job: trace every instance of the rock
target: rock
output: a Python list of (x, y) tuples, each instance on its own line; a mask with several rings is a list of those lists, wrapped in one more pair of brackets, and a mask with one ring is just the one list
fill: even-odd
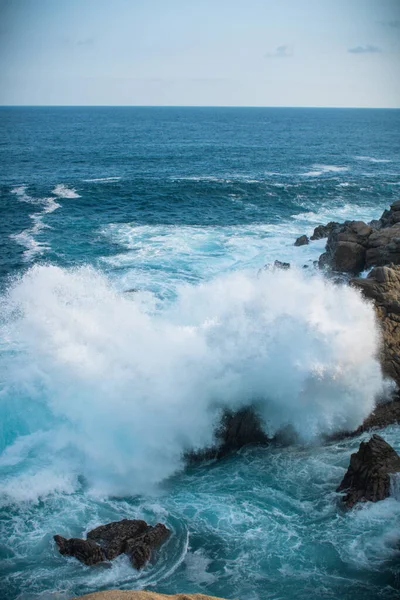
[(400, 386), (400, 266), (391, 265), (372, 269), (367, 278), (357, 278), (350, 281), (351, 285), (361, 290), (364, 297), (373, 301), (379, 322), (382, 335), (381, 361), (383, 372), (390, 377)]
[(392, 400), (379, 402), (372, 412), (356, 430), (352, 431), (335, 433), (335, 434), (327, 436), (327, 441), (335, 441), (352, 437), (357, 436), (366, 431), (384, 428), (395, 423), (400, 423), (400, 398), (398, 395)]
[(59, 535), (55, 535), (53, 539), (56, 543), (59, 549), (60, 554), (74, 557), (89, 566), (105, 561), (106, 558), (100, 546), (98, 546), (94, 541), (75, 538), (67, 539)]
[(215, 446), (198, 451), (193, 451), (186, 453), (185, 457), (188, 462), (195, 462), (220, 458), (238, 450), (247, 445), (269, 445), (271, 441), (269, 437), (263, 432), (261, 419), (253, 407), (248, 407), (233, 411), (225, 410), (222, 416), (220, 424), (215, 434)]
[(221, 425), (216, 435), (219, 446), (217, 454), (220, 457), (250, 444), (258, 444), (267, 445), (270, 441), (268, 437), (262, 429), (261, 420), (253, 408), (248, 407), (235, 411), (225, 411), (222, 420)]
[(125, 552), (127, 540), (143, 534), (148, 528), (147, 522), (140, 520), (132, 520), (124, 519), (118, 522), (113, 522), (96, 528), (88, 532), (87, 539), (97, 542), (102, 548), (107, 558), (111, 560)]
[[(366, 254), (366, 268), (373, 266), (381, 266), (391, 263), (396, 264), (400, 264), (400, 222), (390, 227), (386, 227), (373, 231), (369, 239)], [(400, 212), (397, 212), (398, 216), (400, 217)]]
[(274, 263), (274, 268), (283, 270), (287, 270), (291, 267), (290, 263), (282, 262), (278, 260), (275, 260)]
[(313, 241), (325, 238), (327, 238), (333, 229), (334, 229), (341, 225), (337, 222), (329, 222), (328, 224), (324, 225), (320, 225), (315, 228), (313, 234), (310, 239)]
[(337, 492), (345, 491), (346, 493), (342, 500), (347, 508), (353, 507), (356, 503), (370, 501), (375, 502), (384, 499), (389, 496), (390, 490), (390, 475), (400, 471), (400, 457), (395, 451), (383, 438), (378, 435), (374, 434), (368, 442), (361, 442), (358, 452), (351, 454), (350, 465), (341, 483), (337, 489)]
[(361, 221), (347, 221), (341, 225), (331, 229), (327, 242), (325, 254), (321, 255), (319, 262), (320, 267), (328, 266), (335, 271), (356, 274), (364, 270), (366, 262), (366, 256), (368, 240), (373, 230), (370, 226)]
[(307, 235), (303, 235), (299, 237), (298, 237), (294, 243), (295, 246), (301, 246), (309, 244), (309, 240), (310, 241)]
[(151, 557), (152, 550), (156, 549), (169, 536), (170, 532), (165, 525), (159, 523), (153, 527), (147, 525), (145, 521), (123, 519), (122, 521), (110, 523), (96, 528), (88, 532), (87, 540), (76, 538), (67, 539), (57, 535), (53, 537), (58, 546), (61, 554), (73, 556), (85, 564), (90, 565), (113, 559), (123, 553), (127, 553), (130, 557), (132, 564), (138, 569), (142, 568)]
[(91, 593), (81, 597), (75, 600), (223, 600), (223, 599), (201, 594), (185, 594), (167, 595), (149, 591), (117, 590), (109, 590), (107, 591)]
[(400, 222), (400, 199), (391, 205), (390, 210), (385, 210), (379, 220), (380, 225), (379, 228), (390, 227)]
[(140, 536), (127, 540), (126, 547), (126, 552), (130, 558), (132, 565), (138, 570), (142, 568), (150, 559), (153, 550), (157, 548), (167, 539), (170, 534), (170, 531), (163, 524), (159, 523), (154, 527), (148, 527), (147, 531)]

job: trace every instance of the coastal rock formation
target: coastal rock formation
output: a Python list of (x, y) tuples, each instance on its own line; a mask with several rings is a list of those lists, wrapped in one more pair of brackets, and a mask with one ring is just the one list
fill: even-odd
[(334, 222), (332, 221), (325, 225), (320, 225), (315, 228), (313, 234), (310, 238), (313, 241), (325, 238), (327, 238), (333, 229), (337, 228), (340, 224), (338, 222)]
[(101, 547), (91, 540), (85, 540), (77, 538), (73, 538), (67, 539), (59, 535), (55, 535), (54, 539), (59, 549), (60, 554), (67, 556), (72, 556), (89, 566), (105, 561), (106, 557)]
[[(328, 267), (335, 271), (353, 274), (357, 274), (363, 270), (375, 266), (381, 266), (391, 263), (400, 265), (400, 200), (392, 204), (389, 210), (385, 210), (380, 219), (367, 224), (361, 221), (347, 221), (342, 224), (328, 223), (329, 233), (325, 253), (321, 255), (319, 262), (320, 267)], [(317, 227), (311, 240), (320, 238), (314, 236), (318, 229)]]
[(167, 595), (149, 591), (113, 590), (91, 593), (80, 597), (76, 600), (223, 600), (223, 599), (201, 594), (185, 594)]
[(395, 451), (383, 438), (378, 435), (374, 434), (368, 442), (361, 442), (358, 452), (351, 454), (350, 465), (341, 483), (336, 491), (339, 492), (344, 491), (346, 493), (342, 500), (347, 508), (353, 507), (356, 503), (370, 501), (375, 502), (384, 499), (389, 496), (390, 490), (390, 475), (395, 473), (400, 472), (400, 457)]
[(307, 235), (300, 235), (302, 236), (298, 237), (294, 243), (295, 246), (300, 246), (309, 244), (309, 240), (310, 241)]
[(321, 255), (319, 262), (321, 267), (328, 266), (335, 271), (357, 274), (365, 268), (368, 240), (373, 230), (370, 226), (361, 221), (346, 221), (342, 225), (332, 228), (328, 238), (325, 254)]
[(185, 457), (188, 462), (197, 462), (203, 460), (209, 460), (223, 457), (242, 448), (247, 445), (270, 445), (271, 439), (263, 432), (261, 419), (253, 407), (246, 407), (235, 411), (225, 410), (222, 416), (220, 424), (215, 434), (216, 441), (214, 446), (197, 451), (191, 451), (186, 453)]
[(143, 534), (148, 528), (147, 522), (140, 520), (132, 520), (124, 519), (118, 522), (113, 522), (96, 528), (88, 532), (87, 539), (99, 544), (103, 550), (107, 559), (111, 560), (125, 552), (127, 541)]
[(137, 569), (141, 569), (150, 559), (153, 550), (157, 548), (166, 540), (170, 533), (166, 526), (160, 523), (154, 526), (147, 525), (145, 521), (124, 519), (118, 522), (114, 522), (96, 528), (88, 532), (86, 540), (77, 538), (67, 539), (59, 535), (55, 535), (54, 539), (62, 555), (72, 556), (88, 565), (93, 565), (106, 560), (112, 560), (124, 552), (129, 555), (132, 565)]
[(361, 290), (363, 295), (374, 302), (375, 310), (380, 323), (382, 336), (381, 362), (384, 373), (392, 378), (400, 387), (400, 264), (373, 268), (367, 278), (356, 278), (351, 280), (351, 285)]

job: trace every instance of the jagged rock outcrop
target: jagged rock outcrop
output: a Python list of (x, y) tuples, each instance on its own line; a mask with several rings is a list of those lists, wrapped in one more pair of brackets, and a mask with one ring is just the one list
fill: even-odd
[(246, 446), (251, 444), (258, 445), (270, 445), (271, 439), (263, 432), (261, 418), (253, 407), (247, 407), (235, 411), (225, 410), (222, 416), (220, 424), (215, 434), (215, 446), (201, 450), (187, 452), (185, 458), (190, 462), (197, 462), (201, 460), (208, 460), (217, 458), (221, 458)]
[(341, 225), (337, 222), (333, 222), (333, 221), (325, 225), (320, 225), (315, 228), (313, 234), (310, 238), (313, 241), (322, 239), (328, 237), (332, 230), (336, 229), (336, 228)]
[(351, 280), (351, 285), (361, 290), (364, 297), (373, 301), (379, 322), (382, 336), (381, 362), (384, 373), (392, 378), (400, 387), (400, 264), (373, 268), (367, 278), (356, 278)]
[(307, 235), (302, 235), (298, 237), (294, 243), (295, 246), (301, 246), (309, 244), (309, 240), (310, 241)]
[(329, 266), (332, 270), (354, 274), (361, 272), (365, 268), (368, 243), (368, 239), (373, 231), (372, 227), (361, 221), (347, 221), (341, 225), (331, 229), (326, 246), (326, 252), (320, 257), (319, 262), (321, 267)]
[(91, 593), (80, 597), (76, 600), (223, 600), (223, 599), (201, 594), (185, 594), (167, 595), (149, 591), (113, 590)]
[[(399, 223), (389, 227), (384, 227), (372, 232), (369, 238), (366, 253), (365, 268), (369, 268), (372, 266), (379, 266), (389, 264), (389, 263), (400, 264), (400, 223)], [(395, 211), (400, 215), (399, 211)]]
[(118, 522), (113, 522), (96, 528), (88, 532), (87, 539), (98, 543), (102, 548), (107, 559), (111, 560), (125, 552), (126, 548), (127, 540), (140, 536), (148, 529), (147, 523), (142, 520), (134, 520), (124, 519)]
[(72, 556), (89, 566), (105, 561), (106, 557), (100, 546), (98, 546), (94, 541), (77, 538), (73, 538), (67, 539), (59, 535), (55, 535), (54, 540), (58, 547), (60, 554), (67, 556)]
[(335, 271), (358, 275), (362, 270), (377, 266), (386, 265), (390, 263), (400, 264), (400, 200), (392, 204), (389, 210), (385, 210), (380, 219), (367, 224), (361, 221), (347, 221), (342, 224), (329, 223), (330, 229), (325, 252), (319, 259), (320, 268), (328, 267)]
[(150, 559), (153, 550), (157, 548), (166, 540), (170, 533), (166, 526), (160, 523), (154, 526), (149, 526), (145, 521), (124, 519), (118, 522), (114, 522), (96, 528), (88, 532), (86, 540), (77, 538), (67, 539), (59, 535), (55, 535), (54, 539), (62, 555), (72, 556), (88, 565), (93, 565), (108, 560), (112, 560), (124, 552), (129, 556), (132, 564), (136, 569), (142, 568)]
[(370, 501), (374, 502), (385, 499), (390, 493), (390, 476), (400, 471), (400, 457), (396, 452), (383, 438), (378, 435), (374, 434), (368, 442), (361, 442), (358, 452), (351, 454), (350, 465), (341, 483), (337, 489), (337, 492), (346, 492), (343, 498), (343, 502), (347, 508), (353, 507), (356, 503)]
[(152, 551), (160, 546), (168, 537), (170, 533), (166, 526), (160, 523), (153, 527), (148, 527), (146, 531), (140, 536), (128, 539), (126, 543), (125, 553), (129, 556), (132, 565), (138, 570), (139, 570), (150, 560)]

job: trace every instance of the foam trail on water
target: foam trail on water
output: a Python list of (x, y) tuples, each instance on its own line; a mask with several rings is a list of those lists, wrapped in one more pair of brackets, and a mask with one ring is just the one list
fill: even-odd
[(80, 196), (76, 191), (74, 188), (70, 188), (63, 184), (57, 184), (55, 188), (53, 189), (52, 193), (58, 197), (60, 198), (71, 199), (80, 198)]
[(372, 309), (355, 290), (325, 282), (320, 276), (306, 277), (300, 272), (265, 271), (259, 278), (243, 272), (222, 276), (201, 285), (179, 287), (176, 302), (156, 310), (149, 296), (118, 294), (105, 277), (89, 268), (66, 270), (53, 266), (35, 266), (18, 281), (1, 304), (5, 321), (1, 335), (13, 352), (2, 356), (2, 371), (8, 375), (2, 391), (4, 414), (16, 433), (7, 448), (8, 459), (22, 463), (4, 482), (4, 493), (20, 498), (24, 486), (17, 479), (29, 477), (28, 496), (47, 494), (53, 477), (55, 489), (69, 491), (82, 473), (94, 490), (118, 494), (142, 491), (166, 478), (182, 465), (182, 451), (210, 445), (222, 407), (236, 408), (257, 403), (269, 434), (290, 423), (304, 441), (314, 440), (322, 434), (356, 427), (373, 407), (375, 398), (384, 385), (377, 357), (378, 337)]
[(42, 207), (42, 211), (29, 215), (34, 223), (32, 227), (25, 230), (17, 234), (12, 234), (10, 237), (18, 243), (26, 248), (23, 254), (24, 260), (30, 261), (36, 256), (44, 253), (49, 247), (44, 243), (37, 240), (36, 237), (42, 230), (50, 227), (43, 222), (44, 216), (53, 212), (62, 206), (56, 202), (53, 197), (37, 198), (33, 198), (27, 194), (27, 186), (23, 185), (12, 188), (11, 193), (15, 194), (19, 201)]

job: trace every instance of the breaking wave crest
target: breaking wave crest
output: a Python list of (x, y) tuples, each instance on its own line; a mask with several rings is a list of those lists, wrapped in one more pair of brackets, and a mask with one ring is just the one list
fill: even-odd
[(259, 277), (240, 271), (197, 286), (180, 286), (175, 303), (159, 307), (150, 293), (119, 294), (104, 276), (89, 268), (67, 270), (53, 266), (34, 266), (14, 285), (2, 301), (2, 337), (7, 343), (0, 364), (7, 376), (2, 405), (6, 449), (0, 464), (20, 465), (6, 478), (2, 489), (8, 499), (34, 499), (54, 490), (72, 492), (83, 478), (93, 491), (120, 494), (146, 491), (181, 467), (183, 451), (210, 445), (222, 409), (256, 404), (268, 435), (290, 424), (304, 442), (316, 440), (322, 434), (356, 427), (371, 410), (384, 382), (377, 359), (378, 335), (372, 308), (354, 290), (324, 281), (319, 275), (307, 276), (298, 271), (266, 271)]

